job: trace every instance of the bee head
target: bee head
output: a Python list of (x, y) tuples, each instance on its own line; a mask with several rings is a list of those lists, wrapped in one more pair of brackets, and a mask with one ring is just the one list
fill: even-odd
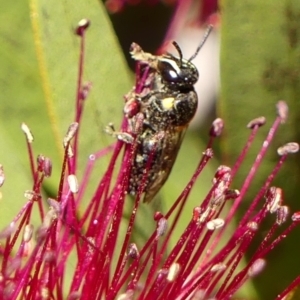
[(166, 54), (162, 56), (158, 59), (157, 69), (161, 76), (163, 84), (165, 84), (168, 88), (181, 91), (192, 89), (194, 85), (197, 81), (199, 77), (198, 71), (195, 65), (191, 62), (198, 54), (200, 50), (204, 44), (210, 33), (212, 29), (211, 24), (206, 31), (203, 39), (189, 60), (183, 59), (183, 57), (181, 49), (177, 43), (173, 41), (173, 44), (177, 51), (179, 56), (177, 58), (171, 54)]
[(195, 65), (189, 61), (184, 59), (181, 57), (178, 58), (170, 54), (166, 54), (159, 59), (158, 64), (158, 70), (162, 78), (162, 82), (167, 86), (172, 89), (183, 90), (192, 88), (199, 78), (199, 74), (197, 69)]

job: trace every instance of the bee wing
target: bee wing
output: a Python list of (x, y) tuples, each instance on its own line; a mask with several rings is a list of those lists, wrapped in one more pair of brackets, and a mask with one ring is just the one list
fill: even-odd
[(183, 139), (187, 127), (183, 127), (181, 128), (173, 128), (165, 132), (165, 137), (159, 141), (161, 144), (159, 146), (162, 150), (160, 158), (157, 160), (161, 161), (161, 165), (157, 166), (157, 171), (156, 169), (158, 175), (154, 181), (148, 186), (144, 195), (143, 202), (150, 202), (158, 192), (167, 180), (169, 176), (175, 161)]

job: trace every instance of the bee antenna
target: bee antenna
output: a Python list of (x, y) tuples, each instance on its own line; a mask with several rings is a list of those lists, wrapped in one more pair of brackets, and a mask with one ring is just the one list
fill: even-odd
[(188, 61), (190, 62), (191, 61), (196, 57), (201, 49), (205, 43), (213, 28), (213, 25), (209, 24), (207, 28), (203, 38), (201, 42), (197, 48), (195, 52), (190, 58)]
[(173, 41), (172, 43), (173, 45), (176, 49), (179, 55), (180, 63), (180, 67), (182, 63), (183, 55), (181, 49), (178, 44), (177, 42)]

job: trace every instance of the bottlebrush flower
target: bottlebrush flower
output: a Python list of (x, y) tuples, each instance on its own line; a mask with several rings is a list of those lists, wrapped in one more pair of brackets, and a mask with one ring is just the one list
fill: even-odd
[[(222, 119), (216, 119), (212, 125), (207, 146), (185, 188), (167, 212), (158, 211), (151, 217), (156, 228), (153, 232), (148, 232), (144, 244), (135, 239), (136, 218), (145, 204), (141, 203), (143, 181), (147, 176), (147, 170), (135, 197), (127, 197), (132, 162), (137, 144), (123, 139), (128, 125), (128, 118), (124, 118), (120, 132), (114, 132), (117, 138), (115, 144), (91, 155), (82, 179), (77, 178), (76, 164), (80, 147), (78, 137), (84, 102), (88, 94), (90, 85), (83, 84), (80, 70), (75, 120), (70, 126), (63, 141), (64, 153), (60, 183), (55, 198), (43, 199), (42, 184), (51, 175), (52, 167), (51, 159), (41, 155), (34, 160), (32, 141), (33, 137), (27, 125), (23, 124), (22, 129), (26, 137), (32, 175), (32, 186), (24, 194), (27, 201), (12, 221), (0, 233), (1, 272), (0, 293), (3, 299), (210, 299), (228, 299), (237, 294), (244, 283), (262, 272), (266, 264), (266, 256), (299, 224), (300, 216), (298, 211), (289, 216), (289, 208), (284, 200), (283, 189), (270, 185), (289, 154), (297, 152), (300, 147), (295, 143), (288, 143), (278, 149), (278, 162), (251, 203), (246, 213), (230, 234), (229, 228), (250, 185), (278, 128), (287, 118), (287, 104), (282, 101), (278, 102), (277, 109), (278, 114), (272, 126), (243, 185), (237, 190), (232, 187), (232, 182), (246, 155), (259, 129), (266, 121), (261, 117), (249, 122), (250, 135), (245, 147), (232, 168), (222, 165), (217, 168), (211, 187), (205, 198), (200, 201), (193, 211), (185, 212), (185, 205), (193, 188), (199, 175), (213, 157), (213, 143), (221, 134), (224, 125)], [(109, 166), (97, 184), (87, 207), (82, 202), (90, 183), (90, 174), (95, 162), (107, 154), (111, 155)], [(143, 92), (151, 75), (146, 68), (141, 70), (138, 64), (136, 88)], [(240, 265), (255, 236), (264, 236), (261, 243), (246, 265)], [(184, 213), (189, 213), (190, 219), (181, 236), (174, 236), (174, 229), (182, 226), (180, 220)], [(86, 19), (79, 23), (76, 33), (83, 39), (89, 23)], [(266, 233), (260, 231), (260, 225), (267, 218), (273, 218), (273, 224)], [(32, 218), (38, 212), (41, 221), (38, 227), (33, 227)], [(286, 222), (290, 224), (284, 232), (276, 233), (280, 225)], [(124, 209), (132, 205), (130, 216), (124, 219)], [(297, 279), (278, 299), (282, 299), (297, 283)], [(4, 184), (4, 170), (0, 167), (0, 184)], [(229, 206), (229, 212), (224, 211), (225, 206)], [(170, 242), (171, 238), (177, 240), (174, 244)], [(83, 60), (79, 62), (82, 71)], [(120, 226), (127, 226), (123, 232)]]

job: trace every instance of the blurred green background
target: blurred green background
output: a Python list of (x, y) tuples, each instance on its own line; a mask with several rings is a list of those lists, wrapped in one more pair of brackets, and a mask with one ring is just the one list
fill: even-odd
[[(21, 122), (26, 122), (32, 130), (35, 137), (35, 154), (43, 153), (53, 159), (53, 177), (47, 181), (45, 189), (49, 195), (54, 195), (58, 182), (62, 157), (61, 139), (74, 115), (69, 106), (75, 100), (79, 41), (72, 31), (81, 18), (90, 18), (92, 27), (87, 31), (85, 69), (84, 78), (93, 84), (85, 109), (82, 130), (80, 169), (84, 166), (89, 154), (113, 141), (103, 133), (104, 126), (111, 121), (119, 125), (122, 115), (123, 96), (133, 85), (132, 63), (127, 52), (132, 41), (139, 43), (150, 52), (155, 52), (161, 45), (176, 7), (158, 2), (155, 6), (143, 2), (137, 5), (127, 5), (120, 13), (109, 15), (100, 2), (90, 0), (77, 3), (70, 1), (29, 1), (9, 2), (1, 0), (0, 57), (1, 102), (0, 113), (0, 134), (1, 138), (0, 161), (4, 166), (7, 181), (1, 190), (2, 196), (0, 205), (1, 227), (5, 226), (17, 212), (24, 201), (23, 192), (32, 187), (25, 141), (20, 128)], [(296, 0), (243, 0), (223, 0), (220, 4), (221, 60), (221, 87), (216, 114), (224, 118), (226, 126), (218, 156), (202, 176), (191, 197), (190, 210), (202, 199), (210, 185), (211, 175), (219, 161), (232, 165), (247, 140), (247, 132), (245, 127), (249, 120), (262, 115), (266, 116), (268, 121), (238, 175), (234, 188), (238, 188), (249, 171), (252, 162), (275, 115), (275, 105), (278, 100), (285, 99), (290, 107), (290, 117), (280, 130), (258, 175), (243, 204), (245, 209), (277, 161), (276, 148), (286, 142), (300, 140), (299, 112), (300, 76), (300, 2)], [(272, 299), (300, 272), (299, 229), (269, 256), (266, 272), (254, 280), (260, 295), (260, 299)], [(194, 170), (204, 146), (207, 125), (203, 124), (201, 129), (194, 129), (190, 131), (183, 145), (173, 172), (162, 193), (168, 205), (184, 187)], [(288, 160), (274, 184), (283, 187), (286, 202), (293, 211), (299, 210), (298, 188), (300, 184), (299, 154)], [(96, 171), (105, 170), (105, 163), (101, 163)], [(212, 120), (213, 114), (208, 116), (208, 123)], [(262, 237), (266, 229), (262, 229)]]

